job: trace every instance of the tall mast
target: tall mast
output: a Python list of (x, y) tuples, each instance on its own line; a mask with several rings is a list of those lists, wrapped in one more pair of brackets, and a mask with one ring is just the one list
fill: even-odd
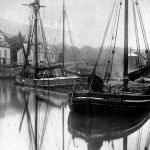
[[(38, 12), (40, 7), (39, 6), (39, 1), (37, 0), (35, 0), (34, 10), (35, 14), (35, 24), (34, 22), (35, 27), (34, 25), (35, 31), (35, 62), (34, 60), (35, 66), (35, 78), (37, 78), (37, 74), (38, 72), (37, 73), (38, 61), (38, 43), (37, 39), (38, 29), (37, 27), (38, 23), (38, 17), (37, 19), (38, 15)], [(38, 148), (38, 132), (37, 134), (38, 130), (38, 118), (37, 120), (38, 116), (38, 100), (36, 100), (35, 103), (35, 150), (39, 149)]]
[(124, 91), (127, 91), (128, 87), (128, 0), (125, 0), (125, 20), (124, 18), (125, 23), (124, 26), (125, 24), (124, 29), (124, 76), (123, 74), (124, 78), (123, 80), (124, 86)]
[(39, 6), (39, 1), (37, 0), (35, 0), (34, 10), (35, 14), (35, 25), (34, 23), (35, 27), (35, 59), (34, 57), (35, 61), (34, 64), (35, 62), (35, 78), (37, 78), (37, 74), (38, 60), (38, 40), (37, 38), (38, 34), (37, 36), (38, 32), (38, 27), (37, 29), (38, 21), (38, 12), (40, 7)]
[[(64, 0), (63, 1), (63, 44), (62, 57), (63, 57), (62, 60), (63, 58), (62, 63), (63, 67), (62, 65), (63, 69), (65, 69), (65, 61), (64, 63), (65, 55), (65, 4)], [(63, 77), (64, 75), (64, 70), (62, 73)]]
[[(28, 4), (24, 4), (22, 5), (28, 6), (33, 9), (35, 18), (34, 19), (34, 30), (35, 44), (34, 60), (35, 72), (35, 78), (37, 78), (38, 68), (37, 70), (38, 64), (38, 37), (37, 39), (38, 33), (38, 16), (39, 10), (41, 7), (45, 7), (46, 6), (42, 6), (39, 4), (39, 0), (36, 0), (32, 3)], [(31, 32), (31, 27), (29, 31), (30, 32)], [(28, 33), (30, 34), (32, 33)]]

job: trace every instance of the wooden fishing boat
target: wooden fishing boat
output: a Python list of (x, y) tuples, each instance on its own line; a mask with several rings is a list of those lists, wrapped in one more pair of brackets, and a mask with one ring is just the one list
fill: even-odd
[[(49, 49), (45, 34), (43, 24), (40, 15), (40, 8), (41, 8), (45, 7), (39, 4), (41, 3), (37, 0), (35, 0), (35, 2), (28, 5), (33, 11), (32, 18), (30, 23), (29, 34), (28, 38), (27, 51), (25, 48), (23, 42), (21, 32), (20, 34), (20, 38), (21, 40), (24, 57), (24, 64), (21, 72), (16, 75), (15, 80), (15, 84), (21, 85), (22, 86), (42, 88), (49, 90), (54, 90), (54, 88), (58, 88), (58, 87), (62, 88), (67, 87), (67, 88), (71, 87), (71, 90), (75, 80), (81, 79), (80, 78), (79, 73), (74, 71), (67, 71), (66, 68), (64, 59), (65, 59), (64, 55), (65, 51), (65, 16), (66, 18), (65, 5), (63, 1), (63, 36), (62, 55), (63, 59), (61, 63), (57, 63), (53, 60), (51, 59), (55, 57), (53, 51), (52, 53)], [(33, 51), (34, 51), (33, 55), (34, 55), (32, 59), (34, 59), (33, 62), (35, 64), (30, 64), (29, 57), (31, 50), (32, 47), (34, 47)], [(39, 45), (40, 33), (37, 31), (41, 31), (42, 35), (42, 39), (41, 41), (43, 45), (43, 51), (41, 52), (42, 49)], [(44, 58), (44, 62), (42, 67), (40, 63), (41, 62), (40, 57)]]
[(137, 93), (136, 95), (124, 93), (119, 94), (113, 93), (108, 93), (90, 92), (84, 92), (86, 93), (80, 92), (82, 93), (77, 92), (77, 93), (74, 92), (69, 94), (68, 99), (69, 106), (71, 111), (73, 111), (81, 113), (91, 112), (91, 113), (112, 112), (117, 114), (120, 113), (127, 113), (129, 114), (134, 113), (138, 113), (144, 111), (146, 111), (150, 109), (150, 95), (141, 95)]
[[(73, 90), (73, 92), (69, 93), (68, 98), (68, 104), (71, 111), (76, 111), (80, 113), (89, 111), (93, 113), (101, 112), (105, 111), (119, 113), (124, 113), (139, 112), (144, 111), (150, 108), (150, 83), (141, 83), (137, 80), (142, 77), (149, 72), (150, 64), (150, 55), (148, 43), (145, 37), (146, 46), (145, 44), (146, 50), (145, 50), (147, 58), (145, 64), (139, 63), (138, 69), (133, 71), (134, 72), (129, 72), (128, 67), (128, 0), (124, 0), (125, 6), (125, 19), (124, 45), (123, 69), (123, 80), (114, 82), (111, 81), (111, 76), (113, 67), (113, 63), (116, 47), (116, 40), (111, 42), (114, 44), (110, 46), (108, 59), (106, 62), (106, 69), (104, 74), (101, 74), (101, 78), (96, 74), (96, 70), (104, 45), (106, 37), (111, 20), (113, 14), (115, 10), (117, 11), (116, 28), (113, 33), (111, 38), (112, 40), (117, 37), (118, 25), (120, 16), (120, 12), (122, 4), (121, 2), (114, 2), (113, 8), (109, 18), (110, 22), (108, 22), (100, 49), (92, 74), (88, 78), (89, 86), (89, 90), (77, 91)], [(134, 20), (137, 21), (135, 11), (136, 7), (138, 12), (140, 11), (138, 1), (136, 0), (133, 3)], [(138, 57), (138, 62), (141, 62), (141, 53)], [(141, 22), (139, 22), (143, 25), (141, 15), (138, 14)], [(143, 33), (146, 38), (145, 31), (143, 28)], [(139, 40), (137, 31), (136, 33), (137, 39)], [(137, 47), (138, 52), (140, 53), (139, 47)], [(135, 24), (135, 28), (137, 29), (137, 24)], [(140, 41), (136, 41), (138, 46), (139, 42)], [(117, 6), (116, 10), (115, 6)]]
[(150, 116), (149, 112), (141, 114), (133, 115), (130, 116), (120, 115), (117, 116), (109, 113), (105, 113), (101, 114), (98, 116), (93, 116), (89, 114), (85, 115), (77, 114), (79, 113), (70, 112), (68, 118), (68, 130), (72, 136), (72, 140), (76, 141), (76, 139), (80, 139), (84, 140), (87, 144), (87, 148), (91, 147), (91, 149), (99, 149), (103, 146), (104, 142), (110, 141), (109, 142), (113, 141), (117, 139), (123, 139), (123, 148), (127, 150), (128, 144), (128, 136), (137, 131), (147, 122)]

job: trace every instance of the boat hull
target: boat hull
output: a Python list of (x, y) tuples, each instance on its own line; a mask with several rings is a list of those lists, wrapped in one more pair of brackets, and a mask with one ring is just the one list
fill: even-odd
[(92, 92), (94, 93), (70, 93), (68, 96), (68, 104), (71, 111), (81, 113), (98, 113), (109, 112), (118, 114), (119, 113), (130, 113), (128, 114), (143, 112), (148, 111), (150, 108), (150, 96), (141, 96), (126, 94), (121, 95), (121, 94), (98, 93)]
[[(57, 91), (61, 92), (62, 89), (63, 94), (66, 90), (67, 94), (69, 90), (70, 91), (71, 91), (74, 85), (76, 80), (80, 80), (80, 77), (76, 76), (61, 77), (45, 78), (38, 79), (30, 78), (23, 78), (19, 76), (16, 76), (15, 80), (15, 84), (27, 87), (40, 88), (42, 88), (46, 90), (52, 90), (50, 91), (56, 90), (54, 91), (59, 90)], [(78, 83), (77, 81), (76, 83)], [(61, 90), (59, 89), (61, 88)], [(78, 87), (79, 89), (79, 86)]]

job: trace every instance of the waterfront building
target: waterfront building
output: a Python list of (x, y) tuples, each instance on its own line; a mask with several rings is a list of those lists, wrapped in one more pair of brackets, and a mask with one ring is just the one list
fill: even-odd
[(10, 46), (7, 41), (3, 32), (0, 30), (0, 66), (6, 66), (10, 65), (11, 61), (11, 53), (10, 50), (11, 52)]

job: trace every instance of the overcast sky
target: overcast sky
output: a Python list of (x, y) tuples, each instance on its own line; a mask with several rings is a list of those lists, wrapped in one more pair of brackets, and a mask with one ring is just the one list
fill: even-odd
[[(66, 0), (66, 10), (70, 24), (71, 29), (74, 34), (76, 34), (76, 38), (78, 35), (78, 40), (75, 41), (75, 43), (79, 42), (80, 39), (81, 44), (85, 45), (89, 43), (90, 46), (100, 47), (102, 39), (108, 18), (109, 13), (111, 7), (114, 0)], [(14, 21), (16, 22), (27, 23), (31, 12), (30, 8), (20, 5), (23, 4), (27, 4), (33, 2), (33, 0), (0, 0), (0, 17), (5, 19)], [(62, 12), (62, 0), (41, 0), (41, 5), (43, 5), (47, 6), (46, 8), (42, 8), (41, 11), (43, 17), (42, 17), (45, 25), (51, 28), (57, 28), (59, 19)], [(139, 0), (139, 2), (143, 19), (144, 24), (148, 39), (149, 44), (150, 42), (150, 0)], [(121, 22), (119, 27), (120, 31), (118, 37), (119, 35), (118, 45), (121, 45), (121, 39), (123, 36), (123, 16), (124, 18), (123, 11), (124, 5), (122, 5)], [(129, 40), (131, 44), (131, 48), (133, 46), (134, 48), (134, 43), (135, 43), (133, 39), (134, 29), (131, 27), (131, 29), (129, 33), (129, 35), (131, 35)], [(132, 17), (129, 26), (131, 26), (131, 22), (132, 22), (133, 18)], [(129, 4), (131, 4), (131, 0), (129, 0)], [(129, 14), (130, 17), (133, 14)], [(124, 0), (123, 0), (123, 4), (124, 4)], [(131, 5), (130, 8), (132, 7)], [(86, 38), (81, 38), (84, 37)]]

